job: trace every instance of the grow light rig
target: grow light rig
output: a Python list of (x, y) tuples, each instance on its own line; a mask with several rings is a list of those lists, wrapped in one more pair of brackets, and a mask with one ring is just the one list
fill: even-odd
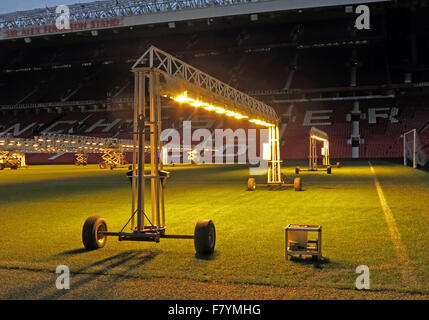
[[(309, 165), (308, 169), (303, 169), (298, 166), (295, 169), (295, 173), (298, 174), (302, 171), (316, 171), (325, 170), (328, 174), (332, 174), (332, 167), (330, 163), (329, 146), (329, 137), (326, 132), (323, 131), (312, 126), (310, 130), (309, 141)], [(323, 145), (321, 149), (322, 161), (321, 167), (318, 166), (318, 162), (317, 143), (322, 141)], [(341, 165), (337, 162), (336, 166), (338, 167)]]
[[(150, 241), (159, 242), (161, 238), (194, 239), (194, 244), (197, 254), (210, 254), (214, 252), (216, 235), (214, 225), (211, 220), (203, 220), (198, 222), (194, 231), (194, 235), (175, 235), (166, 233), (164, 197), (166, 180), (169, 176), (169, 172), (163, 170), (163, 164), (160, 160), (162, 146), (160, 141), (161, 133), (161, 97), (188, 104), (193, 107), (200, 108), (238, 119), (244, 119), (261, 126), (268, 127), (273, 135), (270, 140), (274, 155), (271, 162), (268, 178), (269, 183), (282, 183), (280, 171), (278, 128), (278, 117), (273, 108), (241, 92), (151, 45), (146, 52), (138, 59), (132, 68), (135, 80), (134, 95), (133, 132), (132, 197), (131, 216), (120, 232), (108, 232), (105, 220), (100, 217), (91, 217), (86, 220), (82, 233), (82, 237), (85, 248), (90, 249), (102, 248), (106, 242), (107, 236), (117, 236), (120, 241)], [(151, 208), (150, 213), (146, 210), (144, 201), (146, 180), (150, 181)], [(149, 173), (144, 173), (145, 155), (148, 149), (150, 153)], [(149, 137), (150, 148), (146, 149), (146, 137)], [(131, 232), (124, 232), (125, 227), (130, 224)]]
[[(10, 135), (0, 137), (0, 146), (1, 158), (0, 163), (3, 163), (5, 168), (9, 166), (13, 169), (21, 168), (26, 166), (25, 159), (25, 153), (75, 153), (75, 165), (83, 165), (87, 164), (88, 158), (88, 154), (93, 153), (102, 153), (102, 160), (105, 164), (105, 168), (109, 167), (113, 168), (123, 166), (124, 158), (123, 153), (132, 150), (132, 141), (124, 139), (106, 138), (60, 134), (53, 134), (48, 133), (36, 136), (32, 139), (16, 138)], [(16, 161), (18, 156), (19, 162)], [(110, 161), (106, 163), (106, 159)]]

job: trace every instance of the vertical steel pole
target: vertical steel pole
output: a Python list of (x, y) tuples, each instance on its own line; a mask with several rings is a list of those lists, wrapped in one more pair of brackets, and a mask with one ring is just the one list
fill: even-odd
[(142, 232), (144, 229), (144, 189), (145, 185), (144, 180), (144, 173), (145, 141), (145, 136), (144, 131), (146, 96), (145, 84), (146, 80), (146, 76), (143, 72), (139, 72), (139, 87), (140, 97), (136, 119), (137, 124), (134, 129), (134, 134), (137, 135), (138, 147), (138, 165), (133, 168), (133, 174), (135, 173), (134, 171), (137, 170), (137, 231)]
[(416, 144), (417, 140), (416, 133), (416, 129), (414, 129), (413, 132), (413, 168), (416, 168)]
[(312, 161), (312, 139), (310, 135), (309, 142), (309, 157), (308, 155), (309, 159), (309, 169), (312, 169), (313, 168)]
[(313, 160), (314, 165), (316, 172), (318, 168), (317, 163), (318, 159), (317, 152), (317, 140), (315, 139), (313, 139), (313, 153), (314, 151)]
[(137, 136), (135, 133), (137, 126), (137, 110), (140, 103), (141, 98), (139, 88), (139, 76), (138, 72), (134, 72), (134, 95), (133, 118), (133, 142), (132, 175), (131, 179), (132, 191), (132, 204), (131, 211), (132, 209), (131, 216), (132, 214), (131, 223), (131, 230), (133, 230), (135, 225), (135, 219), (134, 215), (136, 208), (136, 182), (134, 177), (136, 173), (137, 149)]
[(151, 157), (151, 188), (152, 220), (153, 224), (156, 220), (156, 225), (158, 229), (161, 223), (160, 220), (160, 201), (159, 187), (160, 182), (159, 171), (159, 146), (160, 140), (158, 128), (159, 92), (159, 74), (153, 71), (151, 71), (149, 75), (150, 106), (150, 125), (151, 133), (150, 137)]
[(331, 164), (330, 163), (330, 143), (331, 142), (327, 141), (327, 163), (330, 167)]
[[(162, 113), (161, 98), (159, 92), (160, 92), (159, 83), (159, 74), (157, 74), (157, 79), (156, 77), (157, 84), (157, 88), (158, 92), (157, 99), (158, 100), (157, 105), (158, 112), (157, 113), (158, 138), (158, 160), (160, 156), (161, 158), (162, 152), (161, 136), (162, 130)], [(160, 186), (160, 197), (161, 206), (160, 211), (161, 209), (161, 217), (160, 226), (161, 228), (165, 228), (165, 213), (164, 196), (165, 180)], [(160, 170), (163, 170), (163, 162), (159, 160), (159, 166)], [(170, 63), (169, 67), (171, 71), (171, 58), (169, 58), (169, 63)], [(167, 153), (167, 157), (168, 159), (168, 155)]]
[(158, 207), (157, 205), (157, 224), (159, 228), (163, 228), (165, 219), (164, 214), (164, 197), (163, 188), (161, 185), (161, 178), (159, 174), (159, 170), (162, 170), (162, 162), (160, 161), (161, 149), (161, 108), (160, 85), (160, 74), (155, 72), (154, 76), (155, 92), (156, 94), (154, 99), (156, 115), (155, 119), (156, 141), (157, 145), (156, 154), (156, 168), (158, 177), (156, 181)]
[(269, 139), (271, 150), (271, 164), (270, 181), (271, 183), (275, 182), (275, 143), (274, 136), (273, 127), (270, 126), (269, 129)]
[(280, 153), (280, 141), (279, 132), (279, 128), (277, 125), (275, 128), (276, 135), (277, 153), (276, 151), (277, 169), (277, 182), (282, 182), (281, 179), (281, 169), (280, 160), (281, 162)]
[(270, 154), (270, 156), (268, 160), (268, 179), (268, 183), (270, 183), (272, 182), (271, 178), (272, 160), (272, 153), (271, 142), (272, 144), (271, 137), (271, 130), (272, 129), (268, 128), (268, 139)]

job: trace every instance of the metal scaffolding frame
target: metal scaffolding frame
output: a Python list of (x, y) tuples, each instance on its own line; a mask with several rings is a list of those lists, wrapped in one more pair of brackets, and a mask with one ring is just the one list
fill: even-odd
[[(246, 119), (251, 122), (268, 128), (270, 133), (269, 141), (273, 156), (269, 164), (268, 183), (281, 183), (278, 117), (273, 108), (233, 88), (163, 51), (151, 45), (146, 52), (139, 58), (132, 68), (135, 80), (134, 94), (133, 131), (133, 161), (131, 178), (132, 192), (131, 216), (120, 232), (107, 232), (107, 224), (99, 217), (89, 217), (85, 223), (83, 234), (87, 235), (83, 239), (85, 247), (92, 249), (102, 247), (107, 236), (117, 236), (119, 240), (140, 241), (152, 241), (159, 242), (161, 238), (194, 239), (194, 243), (197, 253), (212, 253), (214, 249), (215, 232), (213, 223), (209, 220), (199, 221), (195, 229), (194, 235), (176, 235), (166, 234), (164, 197), (165, 181), (169, 176), (169, 172), (163, 170), (163, 164), (160, 158), (162, 153), (161, 134), (162, 125), (161, 116), (161, 97), (187, 103), (196, 107), (203, 107), (208, 110), (217, 111), (239, 119)], [(146, 181), (150, 181), (150, 197), (151, 207), (150, 211), (145, 209), (145, 197)], [(104, 229), (97, 233), (96, 238), (90, 231), (92, 227), (102, 225)], [(129, 223), (132, 232), (122, 232)], [(150, 160), (146, 162), (146, 152), (150, 153)], [(145, 163), (149, 166), (149, 172), (145, 173)], [(146, 145), (148, 135), (150, 143), (149, 149)]]
[(75, 156), (75, 165), (78, 166), (83, 165), (83, 166), (87, 165), (88, 161), (88, 157), (89, 157), (87, 153), (76, 153)]
[(274, 127), (269, 127), (269, 145), (271, 149), (270, 152), (271, 158), (269, 161), (268, 175), (267, 176), (268, 184), (276, 184), (281, 182), (281, 166), (280, 151), (279, 134), (279, 130), (278, 126)]
[(318, 165), (317, 161), (318, 159), (317, 146), (317, 142), (319, 141), (323, 142), (322, 153), (321, 151), (322, 157), (322, 167), (326, 167), (330, 166), (329, 149), (329, 136), (323, 131), (314, 127), (312, 127), (310, 131), (309, 144), (309, 170), (318, 171)]
[(11, 149), (27, 153), (58, 153), (62, 152), (69, 153), (97, 153), (102, 152), (104, 148), (111, 147), (120, 148), (126, 151), (132, 151), (132, 140), (121, 139), (71, 135), (65, 134), (53, 134), (47, 133), (39, 136), (34, 136), (33, 139), (17, 138), (10, 135), (0, 136), (0, 149)]
[[(92, 153), (102, 153), (104, 168), (110, 167), (111, 168), (122, 167), (124, 164), (124, 152), (131, 152), (133, 147), (132, 140), (121, 139), (71, 135), (63, 134), (52, 134), (48, 133), (40, 136), (36, 136), (32, 139), (16, 138), (10, 135), (0, 137), (0, 151), (3, 151), (3, 156), (8, 155), (12, 162), (15, 153), (23, 154), (25, 158), (25, 153), (74, 153), (76, 157), (76, 163), (83, 164), (87, 162), (87, 154)], [(102, 167), (100, 162), (100, 168)]]
[(4, 168), (17, 169), (23, 167), (27, 167), (25, 159), (25, 154), (19, 152), (8, 150), (0, 150), (0, 170), (3, 170)]
[[(295, 173), (298, 174), (302, 171), (315, 171), (326, 170), (328, 174), (331, 174), (332, 168), (330, 161), (330, 150), (329, 137), (327, 133), (315, 127), (311, 127), (309, 135), (309, 162), (308, 169), (303, 169), (299, 167), (299, 166), (295, 168)], [(323, 146), (321, 149), (322, 160), (321, 169), (318, 163), (318, 151), (317, 153), (318, 142), (322, 142)], [(337, 169), (340, 165), (337, 161), (336, 165)]]
[(200, 70), (151, 45), (148, 50), (136, 61), (132, 68), (134, 71), (138, 68), (151, 68), (155, 69), (166, 77), (166, 81), (174, 82), (176, 83), (165, 83), (164, 87), (161, 84), (161, 95), (170, 97), (179, 94), (189, 88), (188, 92), (191, 91), (199, 91), (196, 95), (200, 95), (203, 97), (195, 97), (200, 99), (213, 100), (213, 95), (219, 96), (216, 99), (219, 103), (228, 105), (237, 111), (252, 117), (277, 125), (280, 120), (273, 108), (262, 102), (232, 87)]

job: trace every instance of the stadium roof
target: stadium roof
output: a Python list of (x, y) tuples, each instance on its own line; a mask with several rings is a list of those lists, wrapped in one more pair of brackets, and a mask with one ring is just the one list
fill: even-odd
[(325, 6), (348, 5), (375, 2), (384, 2), (390, 0), (326, 0), (322, 2), (310, 0), (187, 0), (107, 0), (69, 5), (71, 29), (66, 31), (55, 29), (55, 22), (59, 15), (54, 8), (46, 8), (22, 11), (0, 15), (0, 39), (9, 39), (45, 35), (55, 33), (86, 31), (100, 29), (121, 27), (177, 21), (236, 15), (320, 7)]

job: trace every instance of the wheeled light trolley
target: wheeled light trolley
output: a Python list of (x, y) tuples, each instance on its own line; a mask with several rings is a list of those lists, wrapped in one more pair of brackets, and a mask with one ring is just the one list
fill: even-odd
[[(96, 249), (105, 246), (107, 236), (117, 236), (119, 241), (146, 241), (159, 242), (161, 238), (180, 239), (194, 239), (195, 250), (199, 254), (211, 254), (214, 250), (216, 237), (214, 223), (210, 220), (202, 220), (197, 223), (193, 235), (178, 235), (166, 234), (165, 219), (164, 192), (166, 180), (169, 176), (169, 172), (163, 170), (163, 165), (160, 160), (161, 148), (161, 127), (160, 74), (156, 70), (143, 68), (134, 68), (135, 82), (133, 149), (132, 182), (132, 215), (120, 232), (108, 232), (105, 219), (98, 217), (89, 217), (85, 222), (82, 233), (83, 243), (86, 249)], [(150, 181), (151, 204), (151, 217), (147, 213), (144, 206), (145, 184), (146, 179)], [(149, 163), (150, 173), (144, 173), (146, 152), (150, 152), (150, 159)], [(107, 158), (111, 159), (115, 155), (115, 151), (110, 149)], [(131, 222), (131, 232), (124, 232), (124, 228)], [(145, 148), (147, 135), (150, 142), (150, 148)], [(145, 111), (148, 106), (149, 114)]]
[(262, 187), (277, 187), (280, 189), (284, 187), (293, 187), (297, 191), (302, 191), (302, 182), (300, 177), (295, 177), (293, 183), (287, 183), (284, 181), (284, 177), (281, 171), (280, 149), (279, 138), (279, 130), (278, 126), (270, 126), (269, 129), (269, 142), (270, 143), (266, 144), (267, 148), (267, 159), (268, 163), (267, 182), (262, 184), (257, 184), (255, 178), (249, 178), (247, 184), (247, 191), (255, 191), (257, 186)]
[[(239, 91), (157, 48), (151, 46), (136, 62), (132, 69), (135, 79), (134, 98), (133, 133), (132, 195), (131, 216), (119, 232), (109, 232), (105, 220), (100, 217), (91, 217), (86, 220), (82, 233), (82, 237), (85, 248), (90, 249), (96, 249), (105, 246), (107, 236), (116, 236), (121, 241), (148, 241), (159, 242), (161, 238), (184, 239), (193, 239), (197, 254), (210, 254), (214, 252), (216, 236), (214, 223), (208, 219), (197, 222), (193, 235), (182, 235), (166, 234), (164, 197), (166, 180), (170, 174), (163, 169), (163, 164), (160, 158), (162, 154), (161, 135), (161, 97), (181, 103), (185, 103), (194, 108), (200, 108), (237, 119), (244, 119), (264, 127), (275, 128), (278, 138), (278, 116), (273, 108)], [(272, 182), (280, 182), (279, 158), (272, 161), (273, 169), (271, 174), (277, 177)], [(144, 182), (149, 180), (151, 202), (150, 209), (146, 208), (144, 201), (146, 187)], [(145, 156), (148, 151), (151, 159), (146, 163), (150, 172), (145, 173)], [(131, 232), (124, 232), (125, 227), (130, 224)], [(147, 139), (148, 138), (150, 146), (146, 149)]]
[[(332, 174), (332, 167), (330, 162), (329, 147), (329, 138), (326, 132), (323, 131), (314, 127), (310, 128), (309, 145), (309, 164), (308, 169), (304, 169), (297, 166), (295, 169), (295, 174), (298, 174), (303, 171), (320, 171), (325, 170), (328, 174)], [(323, 143), (321, 150), (322, 159), (322, 163), (319, 167), (318, 162), (318, 152), (317, 154), (318, 141)], [(340, 162), (336, 162), (336, 168), (340, 167)]]
[(102, 159), (99, 163), (100, 170), (101, 169), (105, 169), (109, 168), (112, 170), (115, 168), (123, 168), (125, 163), (125, 159), (123, 151), (117, 148), (113, 147), (109, 147), (107, 148), (103, 148), (103, 153), (101, 157)]
[(86, 166), (88, 163), (88, 154), (84, 153), (76, 153), (75, 156), (75, 165), (78, 166), (83, 165), (81, 166)]
[(61, 134), (43, 133), (39, 136), (35, 136), (31, 139), (23, 138), (15, 138), (10, 135), (0, 136), (0, 169), (7, 167), (14, 169), (26, 167), (26, 154), (38, 153), (53, 154), (67, 153), (74, 154), (75, 158), (74, 164), (78, 166), (88, 164), (88, 154), (95, 154), (103, 153), (102, 168), (106, 168), (110, 166), (112, 168), (121, 167), (125, 164), (124, 153), (132, 150), (132, 141), (125, 139), (107, 138)]
[(295, 191), (302, 191), (302, 182), (300, 177), (295, 177), (293, 181), (293, 183), (285, 183), (282, 179), (280, 182), (262, 183), (256, 183), (256, 182), (255, 178), (249, 178), (247, 187), (248, 191), (252, 191), (256, 190), (256, 187), (276, 187), (280, 188), (287, 187), (293, 187)]
[[(150, 241), (159, 242), (161, 238), (180, 239), (193, 239), (197, 254), (210, 254), (214, 252), (216, 237), (215, 225), (210, 219), (197, 221), (193, 235), (181, 235), (167, 234), (165, 223), (165, 209), (164, 202), (165, 184), (170, 172), (163, 170), (163, 164), (160, 158), (162, 154), (161, 135), (161, 97), (181, 103), (185, 103), (194, 108), (200, 108), (240, 120), (247, 120), (258, 125), (270, 128), (271, 132), (276, 131), (277, 139), (276, 149), (278, 150), (278, 116), (273, 108), (239, 91), (157, 48), (150, 46), (148, 50), (137, 60), (132, 69), (135, 81), (134, 93), (133, 136), (132, 194), (131, 216), (119, 232), (108, 232), (106, 222), (103, 218), (94, 216), (87, 219), (82, 229), (82, 240), (86, 249), (96, 249), (104, 246), (108, 236), (116, 236), (121, 241)], [(271, 163), (272, 169), (270, 175), (274, 177), (272, 183), (280, 183), (280, 163), (277, 150), (277, 158), (273, 158)], [(149, 181), (151, 202), (150, 209), (145, 208), (145, 181)], [(150, 152), (150, 159), (147, 163), (149, 172), (145, 174), (145, 154)], [(130, 224), (131, 232), (124, 232), (125, 227)], [(146, 149), (147, 139), (148, 138), (150, 146)]]
[(25, 154), (19, 152), (7, 150), (0, 150), (0, 170), (2, 170), (5, 168), (9, 168), (13, 170), (24, 167), (27, 167), (25, 159)]
[[(286, 260), (291, 256), (299, 256), (300, 258), (304, 255), (311, 255), (313, 260), (322, 260), (322, 227), (319, 225), (311, 225), (289, 224), (285, 229), (285, 256)], [(316, 236), (309, 239), (309, 233)]]

